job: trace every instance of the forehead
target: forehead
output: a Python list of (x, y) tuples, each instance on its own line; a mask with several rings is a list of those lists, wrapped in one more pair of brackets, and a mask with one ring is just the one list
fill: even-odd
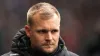
[(49, 17), (40, 17), (42, 16), (38, 14), (32, 17), (34, 17), (34, 23), (33, 27), (38, 28), (59, 28), (60, 24), (60, 20), (58, 16), (55, 14), (53, 16)]

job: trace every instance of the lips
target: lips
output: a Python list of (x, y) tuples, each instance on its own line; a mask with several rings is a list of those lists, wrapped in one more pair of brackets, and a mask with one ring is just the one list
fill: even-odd
[(46, 47), (51, 47), (55, 45), (53, 44), (44, 44), (41, 46)]

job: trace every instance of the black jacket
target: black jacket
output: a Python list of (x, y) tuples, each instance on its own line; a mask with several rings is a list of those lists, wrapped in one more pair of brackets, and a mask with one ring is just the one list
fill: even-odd
[[(69, 51), (67, 49), (64, 42), (60, 36), (59, 43), (59, 45), (57, 49), (54, 53), (50, 54), (42, 55), (42, 53), (40, 52), (34, 52), (30, 47), (30, 41), (25, 32), (25, 29), (24, 28), (19, 31), (17, 33), (14, 38), (12, 42), (12, 46), (11, 51), (1, 56), (36, 56), (40, 55), (38, 56), (79, 56), (77, 55), (76, 54)], [(37, 54), (38, 54), (38, 55), (37, 55)]]

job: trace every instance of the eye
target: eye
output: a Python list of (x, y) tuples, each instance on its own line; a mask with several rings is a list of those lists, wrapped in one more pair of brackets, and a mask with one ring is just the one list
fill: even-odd
[(37, 30), (38, 33), (47, 33), (48, 31), (44, 29), (40, 30)]
[(54, 33), (59, 32), (57, 31), (59, 30), (55, 29), (50, 32)]

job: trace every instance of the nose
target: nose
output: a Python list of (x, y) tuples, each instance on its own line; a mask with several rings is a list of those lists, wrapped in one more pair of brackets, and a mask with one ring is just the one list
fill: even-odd
[(50, 32), (48, 32), (46, 36), (46, 41), (48, 41), (52, 40), (53, 36), (52, 38), (52, 33)]

